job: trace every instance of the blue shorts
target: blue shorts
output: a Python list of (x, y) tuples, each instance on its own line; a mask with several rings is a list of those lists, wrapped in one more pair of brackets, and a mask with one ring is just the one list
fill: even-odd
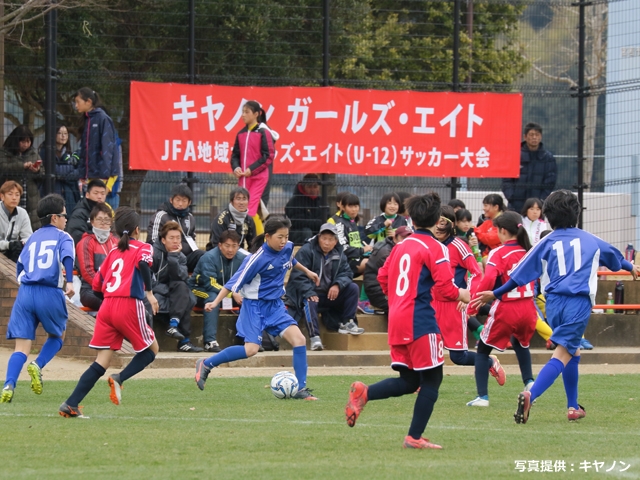
[(591, 314), (592, 306), (590, 297), (586, 296), (577, 296), (555, 295), (551, 294), (547, 296), (546, 310), (547, 316), (547, 321), (553, 332), (551, 339), (553, 342), (566, 348), (571, 355), (574, 355), (580, 347), (580, 342), (585, 330)]
[(19, 286), (17, 297), (12, 310), (7, 328), (6, 339), (24, 339), (35, 340), (37, 326), (40, 322), (48, 334), (62, 337), (67, 325), (68, 315), (65, 296), (62, 289), (49, 286), (28, 284)]
[(260, 300), (244, 299), (236, 325), (237, 335), (244, 338), (245, 342), (252, 343), (261, 344), (263, 330), (274, 336), (278, 336), (287, 328), (292, 325), (297, 325), (297, 322), (288, 314), (282, 299), (272, 300)]

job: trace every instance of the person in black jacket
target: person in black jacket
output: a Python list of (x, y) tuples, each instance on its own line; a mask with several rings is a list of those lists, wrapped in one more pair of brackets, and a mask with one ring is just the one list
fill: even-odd
[(504, 178), (502, 184), (502, 190), (508, 202), (508, 209), (520, 213), (527, 198), (539, 198), (543, 201), (555, 189), (557, 174), (557, 168), (556, 161), (552, 153), (544, 148), (542, 141), (542, 127), (535, 123), (528, 123), (524, 129), (524, 140), (521, 144), (520, 169), (520, 178)]
[(320, 179), (318, 175), (314, 174), (308, 174), (303, 177), (302, 181), (298, 182), (292, 197), (290, 198), (285, 207), (285, 214), (291, 221), (292, 227), (290, 231), (290, 240), (296, 245), (302, 245), (310, 238), (317, 234), (321, 225), (326, 221), (328, 213), (322, 206), (320, 195)]
[(196, 300), (188, 285), (187, 257), (182, 253), (181, 239), (183, 230), (176, 221), (169, 221), (164, 224), (159, 233), (159, 237), (153, 246), (153, 259), (152, 270), (154, 274), (153, 293), (159, 303), (159, 312), (169, 314), (169, 328), (166, 332), (167, 335), (178, 340), (177, 350), (183, 352), (203, 352), (202, 348), (193, 345), (190, 341), (191, 328), (190, 319), (191, 310), (196, 305)]
[(337, 230), (335, 224), (325, 223), (320, 228), (319, 234), (311, 239), (299, 250), (295, 257), (297, 261), (320, 277), (320, 283), (317, 287), (311, 280), (307, 281), (305, 274), (299, 275), (297, 270), (292, 270), (286, 289), (287, 302), (290, 314), (299, 321), (304, 316), (307, 322), (312, 350), (322, 350), (323, 346), (319, 336), (318, 313), (322, 313), (323, 322), (328, 330), (346, 334), (361, 335), (365, 330), (356, 325), (356, 313), (359, 296), (359, 288), (353, 281), (353, 275), (348, 260), (343, 251), (343, 247), (338, 243)]
[(256, 226), (253, 218), (248, 215), (248, 206), (250, 195), (248, 190), (243, 187), (237, 187), (232, 190), (230, 194), (230, 202), (227, 208), (221, 212), (211, 225), (210, 239), (206, 246), (206, 250), (208, 251), (216, 247), (220, 242), (221, 235), (223, 231), (228, 230), (234, 231), (239, 234), (240, 238), (239, 244), (240, 248), (248, 251), (254, 238), (256, 237)]
[(373, 251), (365, 267), (365, 271), (363, 275), (363, 282), (364, 288), (370, 303), (373, 308), (383, 310), (386, 314), (389, 310), (388, 301), (386, 295), (384, 294), (377, 278), (378, 270), (383, 266), (393, 247), (414, 232), (408, 226), (400, 226), (395, 231), (393, 237), (387, 237), (382, 241), (376, 243), (373, 248)]
[(84, 233), (92, 232), (92, 226), (90, 222), (90, 214), (97, 203), (105, 203), (107, 192), (106, 184), (101, 180), (97, 179), (88, 182), (86, 196), (79, 201), (71, 214), (67, 223), (65, 231), (70, 234), (76, 246), (81, 239)]

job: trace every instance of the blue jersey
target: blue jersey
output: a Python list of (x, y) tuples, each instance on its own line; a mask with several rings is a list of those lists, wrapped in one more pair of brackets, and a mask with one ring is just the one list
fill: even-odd
[(17, 262), (16, 271), (18, 282), (22, 284), (36, 284), (64, 289), (66, 282), (63, 272), (63, 260), (68, 257), (75, 261), (74, 241), (69, 234), (51, 225), (46, 225), (34, 232), (26, 242)]
[(597, 289), (597, 272), (599, 266), (604, 266), (613, 271), (617, 271), (623, 268), (630, 271), (633, 267), (616, 248), (594, 235), (577, 228), (556, 229), (544, 238), (529, 251), (515, 267), (510, 276), (519, 286), (540, 278), (541, 282), (542, 293), (572, 296), (581, 295), (590, 297), (593, 305)]
[(229, 281), (225, 284), (225, 288), (235, 293), (240, 292), (245, 299), (275, 300), (280, 298), (285, 294), (284, 281), (287, 271), (297, 264), (293, 252), (293, 243), (288, 241), (284, 248), (278, 252), (269, 247), (266, 243), (255, 253), (245, 258), (238, 270)]

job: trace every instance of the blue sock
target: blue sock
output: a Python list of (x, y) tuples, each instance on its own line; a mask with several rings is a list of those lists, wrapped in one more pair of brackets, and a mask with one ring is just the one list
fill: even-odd
[(220, 364), (227, 363), (238, 360), (247, 358), (247, 357), (244, 345), (239, 345), (237, 346), (231, 346), (226, 348), (220, 352), (204, 360), (203, 364), (209, 368), (213, 368), (219, 366)]
[(27, 355), (21, 352), (14, 352), (10, 357), (8, 362), (6, 376), (5, 386), (10, 385), (15, 388), (18, 379), (21, 371), (27, 359)]
[(301, 389), (306, 387), (307, 377), (307, 370), (308, 368), (306, 350), (306, 346), (300, 346), (296, 347), (293, 347), (293, 367), (299, 384), (299, 388)]
[(559, 360), (555, 358), (551, 358), (540, 372), (531, 390), (531, 402), (542, 395), (555, 381), (559, 375), (563, 373), (564, 367), (563, 363)]
[(485, 353), (477, 352), (475, 359), (475, 378), (477, 391), (477, 395), (480, 397), (488, 396), (488, 387), (489, 369), (493, 364), (493, 360)]
[(61, 349), (63, 345), (63, 340), (59, 337), (48, 337), (48, 338), (43, 345), (41, 350), (38, 356), (35, 361), (41, 369), (45, 367)]
[(90, 366), (83, 374), (80, 378), (78, 383), (70, 396), (66, 401), (67, 405), (74, 407), (78, 407), (79, 403), (82, 401), (95, 385), (98, 380), (105, 374), (106, 370), (101, 365), (94, 361)]
[(149, 348), (148, 348), (143, 351), (138, 353), (137, 353), (120, 373), (119, 376), (119, 383), (122, 384), (126, 380), (132, 377), (143, 370), (147, 366), (153, 362), (156, 356)]
[(562, 373), (565, 390), (567, 398), (567, 408), (579, 409), (577, 398), (578, 396), (578, 382), (579, 376), (578, 367), (580, 360), (580, 356), (573, 356), (572, 358), (565, 367), (563, 373)]
[(171, 318), (169, 322), (170, 327), (172, 327), (177, 328), (179, 324), (179, 320), (176, 318)]

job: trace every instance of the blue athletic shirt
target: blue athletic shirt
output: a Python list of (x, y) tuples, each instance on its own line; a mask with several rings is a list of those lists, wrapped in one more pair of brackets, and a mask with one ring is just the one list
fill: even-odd
[[(72, 266), (75, 259), (74, 241), (69, 234), (51, 225), (45, 225), (30, 236), (25, 244), (17, 262), (16, 271), (18, 282), (22, 284), (37, 284), (64, 289), (66, 282), (63, 272), (65, 257), (72, 260), (68, 263)], [(66, 272), (71, 278), (72, 272)]]
[(287, 271), (297, 264), (293, 252), (293, 243), (289, 241), (281, 251), (275, 251), (265, 243), (257, 252), (245, 258), (238, 270), (223, 287), (235, 293), (241, 293), (243, 297), (249, 299), (272, 300), (280, 299), (285, 294), (284, 281)]
[[(543, 239), (530, 250), (514, 268), (510, 274), (511, 281), (518, 285), (523, 285), (538, 278), (541, 280), (542, 293), (572, 296), (580, 295), (589, 297), (594, 305), (597, 288), (597, 274), (599, 266), (604, 266), (613, 271), (624, 270), (630, 271), (634, 268), (630, 262), (626, 261), (620, 251), (606, 242), (592, 234), (577, 228), (556, 229)], [(494, 292), (497, 297), (509, 289), (509, 282)]]

